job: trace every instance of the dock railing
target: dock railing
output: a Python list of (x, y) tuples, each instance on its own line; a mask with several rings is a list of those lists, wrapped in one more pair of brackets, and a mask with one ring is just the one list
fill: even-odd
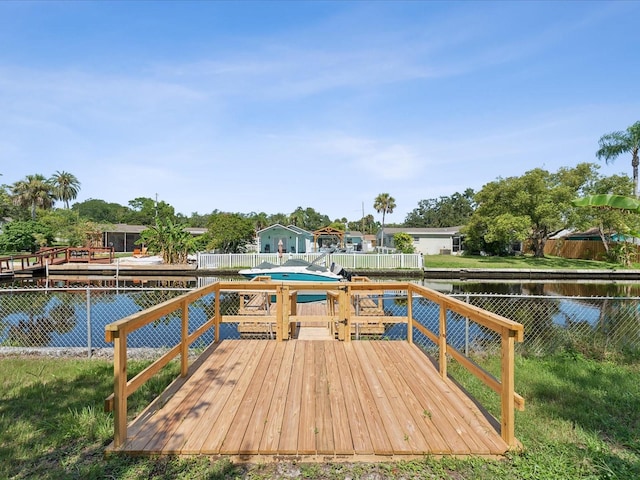
[[(524, 399), (515, 392), (515, 363), (514, 342), (523, 340), (523, 328), (521, 324), (421, 286), (406, 282), (374, 282), (356, 281), (340, 283), (310, 282), (304, 284), (266, 281), (219, 282), (203, 287), (124, 318), (106, 326), (106, 341), (114, 343), (114, 393), (105, 400), (105, 410), (114, 412), (114, 447), (118, 448), (127, 441), (127, 398), (172, 360), (180, 355), (180, 377), (186, 377), (189, 372), (189, 347), (206, 333), (213, 331), (212, 343), (220, 342), (220, 327), (222, 323), (247, 323), (264, 324), (275, 330), (275, 340), (280, 342), (293, 338), (296, 323), (308, 321), (321, 321), (330, 324), (338, 339), (348, 342), (362, 334), (372, 334), (379, 338), (404, 340), (413, 343), (417, 334), (434, 344), (440, 376), (446, 380), (448, 376), (448, 360), (452, 358), (499, 395), (501, 403), (501, 436), (509, 446), (515, 447), (515, 408), (524, 409)], [(161, 319), (179, 312), (181, 324), (181, 340), (135, 377), (128, 379), (127, 337), (141, 328), (154, 322), (161, 327)], [(501, 370), (499, 379), (476, 364), (468, 354), (460, 351), (448, 338), (448, 324), (451, 314), (463, 317), (500, 337)], [(297, 314), (297, 296), (303, 292), (322, 292), (327, 294), (326, 314), (312, 317)], [(202, 298), (213, 295), (213, 307), (204, 323), (191, 332), (189, 307)], [(399, 297), (403, 306), (398, 314), (388, 307)], [(403, 327), (404, 336), (390, 336), (386, 332), (399, 326)], [(429, 309), (417, 314), (419, 302), (430, 304)], [(250, 305), (252, 298), (265, 298), (266, 308), (259, 300)], [(383, 330), (368, 329), (382, 324)], [(240, 301), (232, 307), (230, 301)]]
[(62, 264), (72, 262), (103, 263), (111, 263), (114, 258), (114, 251), (113, 247), (45, 247), (34, 253), (13, 255), (11, 256), (0, 257), (0, 274), (27, 272), (41, 269), (45, 269), (49, 265)]

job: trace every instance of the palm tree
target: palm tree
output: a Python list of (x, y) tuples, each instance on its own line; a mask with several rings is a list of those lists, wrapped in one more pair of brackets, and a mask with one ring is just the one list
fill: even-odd
[(76, 177), (72, 174), (64, 171), (56, 171), (56, 173), (52, 176), (51, 181), (54, 187), (55, 200), (62, 200), (65, 204), (65, 208), (69, 210), (69, 201), (76, 199), (80, 188), (80, 183)]
[(396, 207), (395, 199), (387, 193), (381, 193), (375, 198), (373, 207), (378, 213), (382, 213), (382, 237), (381, 246), (384, 246), (384, 235), (385, 217), (386, 213), (393, 213), (393, 211)]
[(294, 212), (289, 215), (289, 222), (293, 225), (302, 228), (305, 226), (305, 212), (301, 206), (298, 206)]
[(640, 144), (640, 121), (638, 121), (624, 131), (613, 132), (602, 136), (599, 141), (600, 147), (595, 155), (600, 159), (604, 158), (607, 164), (608, 163), (624, 153), (632, 153), (632, 162), (634, 189), (633, 193), (634, 197), (638, 197), (638, 169), (640, 162), (638, 155)]
[(54, 197), (52, 184), (41, 174), (35, 174), (33, 175), (27, 175), (25, 179), (15, 182), (11, 187), (12, 198), (13, 204), (17, 206), (30, 208), (31, 218), (36, 220), (36, 208), (39, 207), (45, 209), (51, 208), (54, 202)]

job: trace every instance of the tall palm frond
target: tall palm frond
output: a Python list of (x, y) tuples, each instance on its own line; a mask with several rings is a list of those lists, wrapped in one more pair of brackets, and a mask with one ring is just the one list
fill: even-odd
[(39, 207), (45, 209), (52, 208), (55, 198), (52, 185), (42, 174), (35, 174), (33, 175), (28, 175), (25, 179), (15, 182), (11, 187), (12, 200), (14, 205), (30, 209), (32, 219), (36, 220), (36, 209)]
[(595, 155), (600, 159), (604, 159), (606, 163), (611, 162), (624, 153), (632, 153), (632, 163), (634, 190), (633, 193), (634, 197), (638, 197), (638, 168), (640, 164), (640, 160), (638, 155), (640, 146), (640, 121), (638, 121), (624, 131), (613, 132), (602, 136), (599, 141), (599, 148)]
[(66, 209), (69, 209), (69, 201), (76, 199), (80, 189), (80, 183), (74, 175), (65, 171), (58, 171), (51, 177), (51, 182), (54, 187), (54, 193), (55, 199), (63, 201)]
[(395, 199), (388, 193), (381, 193), (375, 198), (374, 203), (374, 208), (378, 213), (382, 213), (382, 226), (381, 230), (382, 238), (382, 246), (384, 246), (384, 235), (385, 217), (386, 213), (393, 213), (393, 211), (396, 207)]

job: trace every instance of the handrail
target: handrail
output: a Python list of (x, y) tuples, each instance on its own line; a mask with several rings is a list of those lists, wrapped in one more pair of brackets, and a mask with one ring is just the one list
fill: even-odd
[[(524, 338), (524, 329), (523, 325), (496, 314), (481, 309), (427, 288), (414, 284), (409, 284), (409, 294), (415, 293), (427, 298), (440, 306), (440, 321), (438, 336), (423, 327), (419, 329), (439, 345), (439, 370), (442, 377), (447, 378), (447, 354), (456, 360), (465, 368), (500, 395), (501, 405), (501, 436), (509, 446), (516, 446), (514, 409), (524, 410), (525, 400), (515, 392), (515, 352), (514, 345), (516, 341), (521, 342)], [(452, 311), (470, 319), (501, 335), (501, 379), (497, 379), (452, 346), (447, 343), (446, 319), (447, 311)]]
[[(48, 265), (70, 262), (72, 252), (83, 252), (82, 258), (89, 262), (93, 261), (108, 260), (110, 264), (113, 261), (114, 253), (113, 247), (45, 247), (35, 253), (6, 256), (0, 258), (0, 273), (23, 271), (44, 268)], [(95, 253), (109, 254), (103, 259), (96, 259)], [(16, 268), (18, 261), (20, 268)]]
[[(191, 344), (210, 329), (214, 329), (214, 344), (220, 339), (220, 323), (224, 321), (236, 321), (252, 317), (227, 315), (222, 316), (220, 308), (221, 295), (228, 292), (252, 292), (275, 296), (276, 313), (259, 317), (276, 323), (276, 341), (282, 341), (288, 338), (289, 320), (296, 317), (296, 299), (298, 290), (327, 292), (328, 318), (338, 326), (338, 339), (349, 342), (351, 338), (351, 327), (367, 318), (388, 319), (393, 322), (407, 323), (407, 341), (413, 344), (413, 329), (420, 331), (439, 347), (439, 373), (443, 379), (447, 379), (447, 364), (449, 355), (501, 396), (501, 436), (509, 446), (516, 446), (514, 431), (514, 408), (524, 409), (524, 399), (514, 391), (514, 366), (515, 362), (514, 343), (523, 339), (523, 326), (518, 323), (424, 287), (409, 282), (318, 282), (296, 283), (265, 281), (245, 281), (241, 282), (217, 282), (192, 291), (112, 323), (105, 327), (106, 341), (114, 343), (114, 393), (105, 400), (105, 410), (114, 412), (114, 444), (117, 449), (127, 440), (127, 398), (175, 357), (181, 356), (181, 377), (188, 374), (188, 349)], [(455, 312), (501, 335), (502, 368), (500, 381), (447, 342), (447, 311)], [(127, 336), (131, 333), (181, 308), (181, 341), (131, 380), (127, 380)], [(407, 293), (407, 317), (362, 317), (351, 311), (352, 303), (360, 295), (378, 295), (388, 291)], [(437, 334), (418, 322), (414, 317), (411, 298), (415, 295), (419, 295), (439, 305), (439, 330)], [(215, 293), (215, 314), (189, 336), (189, 305), (204, 296)]]

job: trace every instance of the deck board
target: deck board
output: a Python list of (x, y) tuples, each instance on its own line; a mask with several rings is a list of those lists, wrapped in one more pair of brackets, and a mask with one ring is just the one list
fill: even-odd
[(131, 425), (126, 443), (118, 451), (152, 455), (165, 454), (215, 454), (237, 456), (244, 459), (259, 458), (339, 458), (362, 459), (415, 458), (425, 454), (448, 455), (504, 455), (508, 447), (484, 412), (452, 381), (441, 379), (433, 364), (416, 346), (400, 341), (366, 341), (354, 342), (293, 340), (281, 343), (265, 340), (226, 340), (202, 357), (200, 367), (194, 370), (179, 389), (159, 403), (156, 412), (148, 411)]

